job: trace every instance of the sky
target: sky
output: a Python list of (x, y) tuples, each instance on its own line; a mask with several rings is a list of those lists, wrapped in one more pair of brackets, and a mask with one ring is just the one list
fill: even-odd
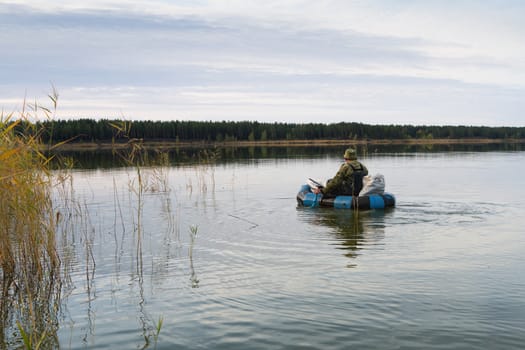
[(357, 122), (374, 124), (525, 126), (525, 0), (264, 0), (80, 0), (58, 1), (28, 0), (0, 0), (0, 107), (3, 115), (20, 111), (25, 100), (51, 106), (48, 96), (56, 88), (59, 98), (55, 119), (118, 118), (129, 120), (163, 120), (242, 121), (303, 123)]

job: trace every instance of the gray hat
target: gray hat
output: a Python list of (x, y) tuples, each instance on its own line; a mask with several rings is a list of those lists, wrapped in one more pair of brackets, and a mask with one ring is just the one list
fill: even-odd
[(357, 157), (355, 149), (351, 148), (349, 148), (345, 151), (344, 155), (344, 159), (348, 159), (353, 160), (357, 159)]

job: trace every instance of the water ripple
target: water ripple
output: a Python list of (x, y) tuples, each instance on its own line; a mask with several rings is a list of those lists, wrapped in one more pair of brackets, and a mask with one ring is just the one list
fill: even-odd
[(399, 204), (396, 208), (396, 215), (397, 219), (396, 224), (407, 224), (430, 223), (438, 225), (447, 226), (456, 224), (460, 225), (465, 224), (478, 224), (488, 219), (488, 217), (501, 215), (500, 214), (507, 209), (498, 204), (483, 202), (469, 202), (438, 201), (434, 202), (426, 202), (410, 203), (410, 202)]

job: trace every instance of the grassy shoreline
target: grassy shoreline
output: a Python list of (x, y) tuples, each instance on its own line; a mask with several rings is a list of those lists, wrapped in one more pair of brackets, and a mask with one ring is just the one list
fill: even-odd
[[(285, 140), (263, 141), (234, 141), (220, 142), (198, 141), (186, 141), (179, 142), (168, 140), (144, 140), (143, 147), (150, 149), (167, 149), (181, 147), (194, 147), (198, 148), (211, 147), (276, 147), (333, 146), (366, 145), (475, 145), (498, 144), (521, 144), (525, 143), (525, 139), (497, 139), (475, 138), (465, 138), (463, 139), (398, 139), (376, 140)], [(63, 144), (57, 147), (58, 150), (68, 151), (99, 150), (121, 148), (129, 147), (129, 144), (125, 142), (121, 143), (101, 142), (72, 142)]]

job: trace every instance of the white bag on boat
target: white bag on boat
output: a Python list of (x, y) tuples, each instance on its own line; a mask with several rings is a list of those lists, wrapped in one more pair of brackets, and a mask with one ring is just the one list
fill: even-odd
[(365, 196), (375, 194), (383, 194), (385, 189), (385, 180), (383, 174), (376, 174), (372, 176), (368, 175), (363, 177), (363, 187), (358, 196)]

